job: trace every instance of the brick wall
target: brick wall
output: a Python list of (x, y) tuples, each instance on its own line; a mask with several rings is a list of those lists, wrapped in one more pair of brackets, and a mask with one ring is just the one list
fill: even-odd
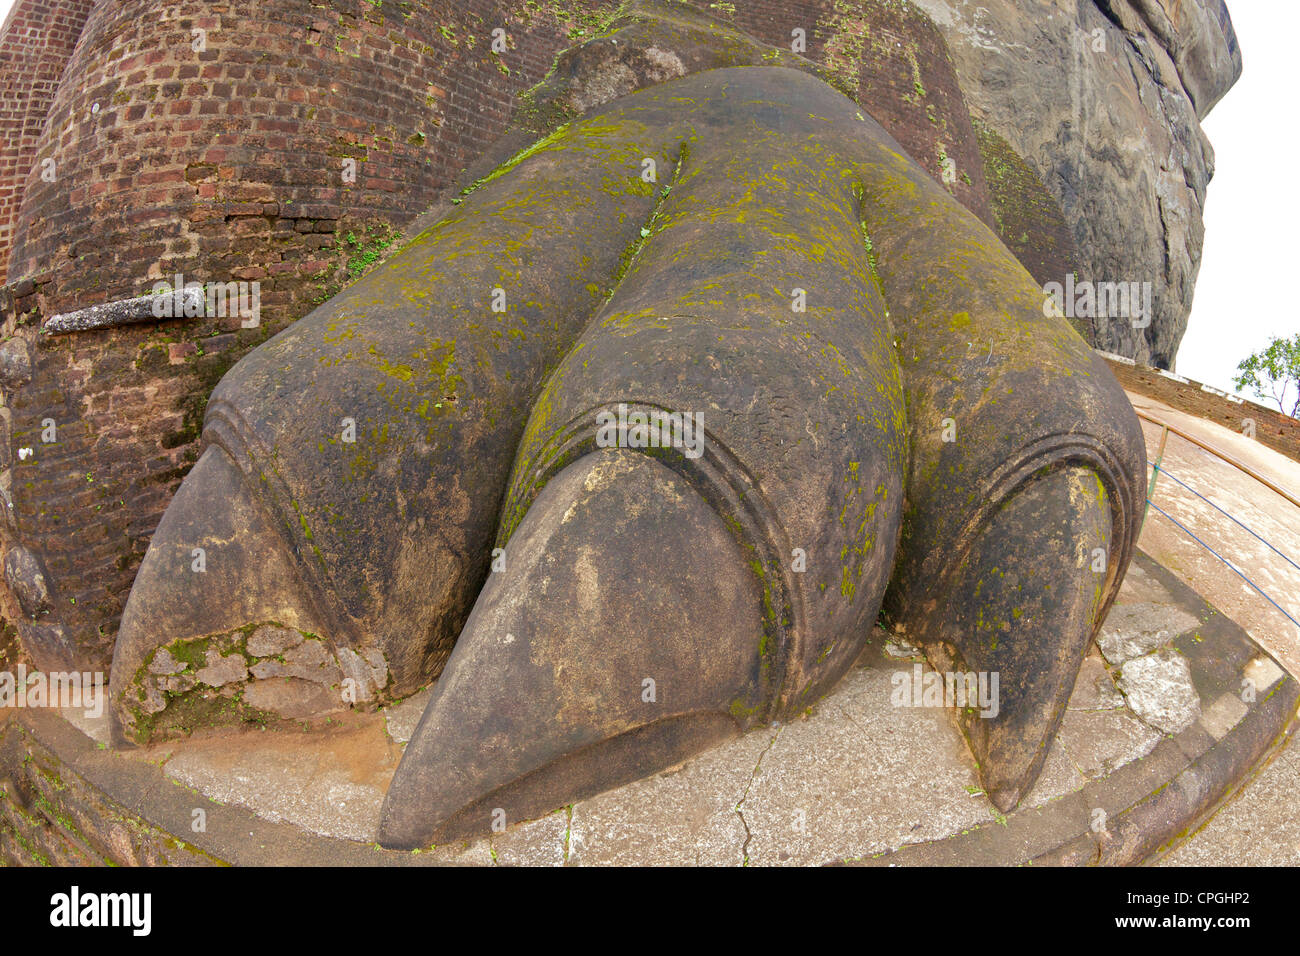
[[(37, 159), (53, 159), (57, 175), (53, 183), (28, 175), (9, 270), (16, 279), (48, 267), (59, 279), (59, 298), (50, 304), (57, 311), (139, 293), (147, 281), (178, 272), (263, 280), (265, 306), (285, 314), (300, 313), (320, 291), (315, 279), (327, 264), (321, 250), (342, 224), (403, 223), (424, 208), (438, 189), (504, 130), (515, 92), (541, 78), (568, 32), (551, 16), (535, 15), (526, 21), (502, 11), (513, 4), (473, 0), (462, 3), (379, 0), (185, 2), (164, 6), (152, 0), (103, 0), (93, 12), (52, 108)], [(499, 24), (517, 49), (490, 56), (490, 31)], [(344, 181), (344, 161), (356, 161), (356, 183)]]
[(17, 0), (0, 31), (0, 283), (4, 280), (24, 183), (35, 157), (39, 137), (62, 75), (94, 0)]
[(1300, 421), (1278, 411), (1249, 400), (1241, 400), (1215, 389), (1210, 389), (1201, 383), (1103, 353), (1113, 373), (1124, 389), (1154, 398), (1178, 410), (1216, 423), (1235, 432), (1242, 433), (1247, 420), (1254, 422), (1255, 439), (1294, 461), (1300, 462)]

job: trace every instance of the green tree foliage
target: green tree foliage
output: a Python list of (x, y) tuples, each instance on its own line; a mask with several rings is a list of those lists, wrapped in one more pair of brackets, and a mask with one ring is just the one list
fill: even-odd
[[(1238, 366), (1238, 374), (1233, 380), (1235, 387), (1239, 390), (1249, 387), (1260, 399), (1272, 399), (1284, 414), (1297, 418), (1300, 411), (1300, 332), (1289, 339), (1273, 337), (1266, 348), (1247, 357)], [(1297, 389), (1294, 397), (1288, 394), (1293, 386)]]

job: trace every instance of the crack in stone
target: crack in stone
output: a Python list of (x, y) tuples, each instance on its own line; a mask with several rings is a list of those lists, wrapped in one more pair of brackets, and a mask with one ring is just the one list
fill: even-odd
[(602, 309), (612, 301), (626, 278), (632, 271), (633, 265), (644, 247), (654, 235), (654, 224), (658, 220), (664, 204), (673, 187), (679, 183), (688, 154), (688, 141), (682, 141), (678, 146), (676, 163), (669, 181), (664, 188), (655, 194), (651, 209), (638, 235), (626, 249), (618, 267), (612, 278), (610, 291), (602, 304)]
[(741, 798), (735, 806), (735, 812), (739, 818), (746, 835), (742, 847), (742, 866), (749, 866), (748, 848), (753, 836), (744, 817), (742, 809), (753, 783), (759, 772), (764, 758), (773, 746), (783, 727), (777, 727), (771, 738), (760, 754), (748, 780)]
[(857, 730), (865, 736), (867, 731), (858, 724), (851, 714), (848, 708), (841, 703), (837, 703), (836, 706), (844, 718)]

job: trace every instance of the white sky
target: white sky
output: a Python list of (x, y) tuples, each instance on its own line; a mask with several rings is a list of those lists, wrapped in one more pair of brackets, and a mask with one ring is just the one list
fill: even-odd
[(1291, 0), (1229, 0), (1228, 4), (1242, 50), (1244, 69), (1240, 80), (1204, 121), (1204, 128), (1215, 149), (1216, 173), (1209, 187), (1205, 212), (1206, 236), (1192, 314), (1175, 362), (1177, 373), (1228, 390), (1238, 361), (1265, 346), (1271, 336), (1288, 337), (1300, 330), (1300, 306), (1288, 283), (1300, 275), (1295, 227), (1300, 224), (1300, 210), (1293, 178), (1300, 169), (1295, 127), (1297, 112), (1292, 88), (1297, 58), (1295, 39), (1300, 28), (1300, 5)]
[[(1231, 391), (1231, 377), (1240, 359), (1266, 345), (1271, 335), (1288, 336), (1300, 330), (1300, 307), (1286, 285), (1300, 274), (1295, 230), (1300, 224), (1300, 210), (1294, 178), (1300, 171), (1300, 156), (1296, 155), (1294, 80), (1297, 55), (1295, 39), (1300, 33), (1300, 4), (1292, 0), (1228, 0), (1245, 61), (1243, 76), (1203, 124), (1216, 152), (1216, 175), (1209, 188), (1205, 213), (1206, 237), (1193, 310), (1175, 365), (1180, 374)], [(14, 0), (0, 0), (0, 24), (7, 15)]]

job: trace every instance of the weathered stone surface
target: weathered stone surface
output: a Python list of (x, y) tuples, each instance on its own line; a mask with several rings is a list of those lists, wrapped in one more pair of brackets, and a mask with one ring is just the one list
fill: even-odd
[(30, 348), (26, 340), (18, 337), (13, 337), (0, 344), (0, 385), (9, 390), (20, 388), (31, 380), (32, 368)]
[[(10, 488), (3, 483), (0, 483), (0, 509), (3, 513), (6, 526), (12, 531), (16, 531), (17, 527), (16, 515), (14, 509), (13, 500)], [(11, 473), (6, 470), (3, 474), (7, 476)]]
[(148, 671), (151, 675), (157, 675), (161, 676), (177, 674), (184, 670), (185, 665), (175, 659), (167, 648), (163, 647), (158, 649), (149, 664)]
[(1071, 762), (1085, 778), (1090, 780), (1105, 776), (1125, 765), (1148, 754), (1160, 739), (1161, 734), (1134, 717), (1128, 710), (1122, 709), (1116, 711), (1068, 712), (1063, 720), (1057, 737)]
[(1132, 603), (1116, 607), (1106, 620), (1098, 639), (1098, 646), (1108, 662), (1116, 667), (1132, 659), (1148, 654), (1199, 624), (1198, 620), (1186, 612), (1166, 604), (1146, 603)]
[(568, 853), (570, 812), (567, 808), (561, 808), (544, 817), (507, 830), (493, 837), (490, 843), (492, 857), (496, 864), (506, 866), (559, 866), (564, 864)]
[(929, 840), (991, 819), (992, 807), (979, 790), (978, 773), (959, 739), (946, 729), (951, 717), (941, 708), (897, 708), (880, 705), (891, 697), (893, 668), (852, 669), (833, 705), (841, 711), (817, 722), (796, 719), (782, 726), (757, 767), (737, 809), (752, 836), (744, 850), (751, 864), (814, 865), (845, 856), (862, 857), (904, 844)]
[(80, 669), (75, 643), (64, 625), (42, 619), (37, 621), (24, 618), (17, 621), (23, 647), (38, 666), (45, 670), (76, 670)]
[[(1180, 610), (1176, 597), (1154, 577), (1144, 569), (1140, 563), (1134, 562), (1126, 573), (1122, 587), (1121, 598), (1122, 604), (1145, 603), (1154, 603), (1166, 605), (1173, 610)], [(1115, 609), (1117, 612), (1122, 605), (1118, 604)]]
[(243, 699), (246, 704), (259, 710), (271, 711), (285, 718), (300, 718), (322, 713), (342, 705), (339, 696), (325, 687), (313, 682), (292, 677), (275, 677), (269, 679), (252, 681), (245, 689)]
[(167, 700), (157, 682), (147, 680), (142, 687), (141, 708), (144, 713), (151, 715), (162, 712), (167, 707)]
[(1251, 660), (1244, 670), (1244, 678), (1250, 681), (1250, 685), (1257, 696), (1266, 693), (1280, 680), (1286, 675), (1283, 669), (1270, 657), (1262, 655)]
[(886, 655), (892, 658), (902, 660), (908, 660), (919, 657), (921, 653), (920, 649), (903, 639), (897, 638), (889, 641), (885, 646), (884, 651)]
[(369, 669), (370, 677), (377, 691), (386, 687), (389, 679), (389, 671), (387, 663), (382, 652), (376, 648), (365, 648), (362, 652), (362, 657)]
[(251, 808), (269, 822), (287, 821), (309, 832), (369, 843), (374, 841), (374, 829), (389, 772), (382, 748), (377, 749), (372, 735), (362, 730), (336, 731), (334, 741), (329, 749), (296, 747), (293, 735), (251, 734), (219, 744), (196, 745), (168, 760), (162, 768), (167, 776), (223, 804)]
[(293, 629), (270, 625), (265, 625), (255, 629), (248, 637), (246, 647), (249, 654), (255, 657), (272, 657), (283, 653), (290, 648), (302, 643), (304, 638), (301, 633)]
[[(1068, 707), (1073, 710), (1113, 710), (1124, 706), (1124, 700), (1102, 658), (1095, 651), (1085, 658), (1079, 672)], [(1111, 617), (1126, 605), (1118, 605), (1111, 613)]]
[(355, 695), (356, 702), (368, 702), (375, 696), (375, 690), (372, 671), (360, 656), (347, 647), (338, 651), (337, 660), (344, 682), (351, 681), (351, 687)]
[(1213, 153), (1198, 121), (1241, 73), (1241, 58), (1223, 0), (1109, 0), (1041, 3), (1031, 11), (1015, 0), (914, 0), (944, 32), (973, 113), (1008, 140), (1017, 153), (1034, 166), (1063, 209), (1078, 250), (1080, 280), (1153, 282), (1153, 317), (1145, 330), (1119, 319), (1095, 322), (1089, 339), (1100, 348), (1170, 369), (1187, 322), (1201, 254), (1206, 187), (1213, 172)]
[(1159, 860), (1159, 866), (1230, 867), (1240, 866), (1293, 868), (1300, 865), (1300, 814), (1296, 814), (1296, 794), (1300, 792), (1300, 749), (1292, 731), (1279, 755), (1264, 766), (1244, 791), (1220, 808), (1196, 833), (1195, 838), (1185, 842)]
[(338, 683), (342, 675), (339, 667), (327, 646), (320, 640), (304, 640), (303, 642), (284, 651), (281, 660), (270, 659), (260, 661), (249, 668), (253, 676), (260, 679), (285, 677), (298, 678), (330, 687)]
[(1196, 3), (1177, 0), (1100, 0), (1099, 6), (1129, 34), (1144, 35), (1158, 43), (1175, 65), (1182, 87), (1193, 103), (1199, 116), (1204, 117), (1240, 76), (1242, 71), (1242, 57), (1224, 0), (1200, 0)]
[(206, 660), (206, 666), (197, 672), (196, 677), (198, 682), (214, 687), (220, 687), (230, 683), (246, 680), (248, 669), (244, 656), (235, 653), (224, 655), (215, 650), (209, 650)]
[(573, 805), (568, 860), (571, 865), (591, 866), (652, 864), (666, 866), (734, 866), (742, 862), (746, 836), (745, 823), (737, 810), (753, 772), (776, 733), (774, 728), (758, 728), (748, 734), (673, 768)]
[(1200, 715), (1200, 700), (1192, 681), (1190, 669), (1185, 658), (1172, 648), (1165, 648), (1153, 654), (1128, 661), (1122, 668), (1119, 684), (1131, 709), (1152, 726), (1165, 733), (1177, 733), (1194, 723)]
[[(124, 738), (144, 742), (146, 725), (159, 734), (181, 731), (183, 725), (168, 719), (141, 724), (133, 710), (146, 660), (158, 647), (184, 641), (196, 645), (215, 636), (237, 634), (242, 627), (276, 621), (299, 631), (322, 633), (309, 602), (297, 600), (298, 581), (283, 535), (266, 521), (265, 512), (245, 489), (228, 457), (205, 453), (182, 487), (154, 536), (136, 581), (135, 597), (129, 601), (114, 648), (110, 686), (113, 705), (118, 715), (114, 730)], [(188, 495), (192, 482), (206, 484), (224, 504), (219, 509)], [(205, 571), (195, 571), (195, 548), (204, 549)], [(238, 707), (225, 710), (230, 719), (241, 719)], [(148, 586), (151, 579), (165, 586)]]
[(177, 694), (186, 692), (193, 689), (197, 683), (195, 677), (188, 674), (179, 674), (165, 677), (157, 682), (159, 690)]
[(421, 690), (402, 701), (385, 708), (386, 730), (391, 740), (402, 745), (408, 742), (427, 706), (432, 693), (432, 687)]
[(1240, 721), (1248, 711), (1248, 705), (1236, 694), (1228, 693), (1220, 696), (1209, 706), (1203, 709), (1200, 719), (1200, 724), (1216, 741), (1224, 738)]
[(18, 546), (10, 549), (5, 558), (4, 569), (6, 583), (18, 601), (24, 613), (33, 618), (51, 609), (51, 589), (42, 563), (37, 556), (25, 547)]
[(1054, 742), (1037, 781), (1032, 789), (1026, 796), (1020, 806), (1027, 808), (1034, 808), (1044, 806), (1069, 794), (1077, 792), (1086, 785), (1087, 779), (1067, 754), (1059, 735)]
[(351, 688), (355, 695), (356, 702), (361, 703), (374, 699), (387, 685), (388, 673), (382, 653), (375, 648), (365, 649), (365, 657), (349, 648), (341, 648), (337, 655), (337, 660), (343, 679), (352, 681)]

